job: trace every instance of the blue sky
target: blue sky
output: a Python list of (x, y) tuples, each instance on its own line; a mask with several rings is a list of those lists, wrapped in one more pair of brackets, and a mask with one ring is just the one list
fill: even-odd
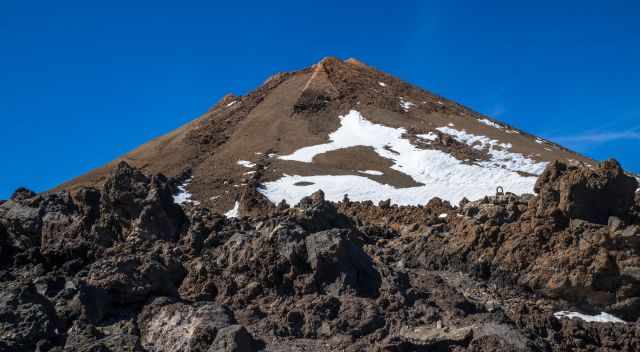
[(387, 72), (525, 130), (556, 141), (599, 160), (616, 156), (627, 169), (640, 173), (640, 2), (634, 1), (537, 1), (525, 6), (517, 1), (400, 1), (388, 2), (356, 1), (262, 1), (258, 2), (170, 1), (37, 1), (33, 2), (5, 0), (0, 5), (0, 156), (3, 166), (0, 176), (0, 199), (7, 198), (16, 187), (24, 185), (40, 192), (107, 162), (154, 137), (167, 132), (200, 115), (226, 93), (246, 94), (274, 72), (305, 68), (325, 56), (354, 57)]

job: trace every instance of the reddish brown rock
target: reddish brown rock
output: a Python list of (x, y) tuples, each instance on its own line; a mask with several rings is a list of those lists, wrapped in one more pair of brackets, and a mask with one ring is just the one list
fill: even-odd
[(635, 191), (638, 187), (638, 183), (634, 177), (627, 175), (616, 160), (609, 160), (604, 162), (596, 169), (592, 169), (585, 167), (573, 167), (556, 161), (550, 164), (538, 180), (535, 186), (535, 190), (539, 195), (537, 210), (537, 216), (548, 216), (556, 209), (562, 210), (569, 218), (582, 219), (597, 223), (606, 224), (610, 216), (624, 217), (634, 204)]

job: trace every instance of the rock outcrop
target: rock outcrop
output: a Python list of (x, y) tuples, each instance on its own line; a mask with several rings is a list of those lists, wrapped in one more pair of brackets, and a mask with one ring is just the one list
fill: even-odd
[(634, 177), (625, 174), (618, 162), (614, 160), (609, 160), (602, 163), (600, 167), (594, 170), (584, 167), (571, 167), (556, 161), (548, 166), (536, 183), (535, 192), (539, 194), (537, 216), (547, 216), (558, 210), (563, 212), (570, 218), (580, 219), (602, 224), (606, 224), (610, 216), (624, 217), (634, 204), (634, 198), (638, 183)]
[[(502, 194), (453, 206), (437, 198), (420, 207), (376, 206), (371, 202), (328, 202), (320, 191), (302, 200), (296, 207), (274, 206), (265, 213), (233, 220), (194, 205), (184, 210), (172, 202), (175, 182), (160, 175), (150, 176), (122, 163), (101, 190), (88, 188), (73, 193), (36, 194), (22, 189), (0, 207), (0, 351), (235, 351), (336, 350), (411, 351), (434, 350), (467, 351), (635, 351), (640, 349), (640, 221), (634, 201), (636, 181), (627, 177), (616, 162), (608, 162), (595, 170), (552, 164), (538, 181), (539, 195)], [(591, 315), (605, 311), (627, 322), (623, 324), (561, 319), (552, 313), (571, 309)]]

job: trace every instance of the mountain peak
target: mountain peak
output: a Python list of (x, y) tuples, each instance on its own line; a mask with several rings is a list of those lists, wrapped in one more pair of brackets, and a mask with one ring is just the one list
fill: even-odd
[(153, 140), (113, 162), (58, 187), (74, 191), (83, 186), (100, 186), (121, 159), (150, 173), (162, 173), (174, 178), (183, 194), (176, 199), (187, 200), (184, 206), (197, 204), (223, 213), (233, 208), (242, 213), (260, 212), (283, 200), (293, 205), (307, 195), (322, 188), (328, 200), (341, 200), (346, 194), (353, 200), (389, 201), (395, 204), (424, 204), (434, 197), (456, 202), (464, 198), (473, 199), (493, 194), (498, 185), (513, 193), (532, 193), (536, 177), (548, 162), (556, 160), (594, 165), (593, 161), (550, 142), (536, 137), (377, 70), (353, 58), (343, 61), (334, 57), (326, 57), (307, 69), (272, 76), (254, 91), (244, 96), (228, 94), (202, 116), (166, 135)]
[(353, 58), (349, 58), (343, 62), (350, 64), (366, 68), (371, 68), (370, 66), (361, 61), (357, 59), (352, 57)]
[(325, 57), (324, 57), (313, 66), (322, 66), (325, 64), (329, 64), (343, 61), (334, 56), (327, 56)]

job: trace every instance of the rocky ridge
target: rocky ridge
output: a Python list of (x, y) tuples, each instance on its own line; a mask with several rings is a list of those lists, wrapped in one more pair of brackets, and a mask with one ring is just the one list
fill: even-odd
[[(607, 161), (595, 169), (551, 162), (536, 184), (537, 195), (498, 194), (471, 202), (465, 199), (456, 206), (435, 198), (420, 206), (399, 206), (386, 202), (328, 202), (320, 190), (294, 206), (269, 204), (257, 192), (243, 194), (243, 206), (253, 209), (251, 217), (229, 218), (197, 206), (180, 207), (172, 200), (182, 179), (144, 173), (122, 161), (100, 189), (82, 188), (73, 194), (62, 192), (39, 195), (22, 188), (0, 207), (0, 351), (360, 351), (637, 351), (640, 347), (640, 205), (635, 192), (639, 184), (614, 161)], [(579, 311), (587, 314), (610, 313), (627, 323), (606, 323), (557, 318), (558, 311)]]

